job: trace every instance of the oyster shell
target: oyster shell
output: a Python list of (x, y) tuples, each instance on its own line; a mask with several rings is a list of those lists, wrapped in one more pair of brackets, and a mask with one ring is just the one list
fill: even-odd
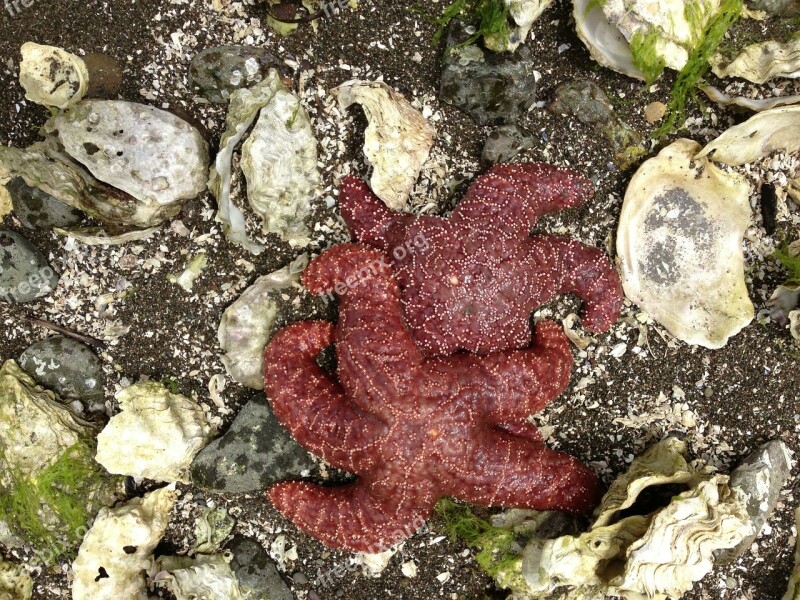
[(27, 42), (21, 46), (22, 61), (20, 65), (20, 83), (26, 91), (26, 99), (39, 104), (64, 109), (74, 105), (82, 99), (88, 88), (89, 74), (85, 63), (81, 58), (57, 47), (42, 45), (31, 42)]
[(33, 583), (31, 578), (25, 570), (20, 566), (4, 560), (0, 557), (0, 600), (31, 600)]
[(300, 275), (308, 263), (308, 256), (304, 254), (297, 258), (289, 265), (268, 275), (261, 277), (238, 298), (223, 314), (218, 331), (218, 339), (220, 346), (226, 353), (222, 360), (227, 372), (235, 381), (253, 389), (263, 389), (263, 354), (265, 346), (276, 329), (279, 306), (276, 298), (284, 291), (299, 284)]
[(507, 40), (496, 35), (484, 35), (484, 43), (487, 48), (495, 52), (513, 52), (520, 44), (524, 43), (534, 23), (544, 11), (552, 4), (554, 0), (503, 0), (508, 9), (510, 17), (517, 26), (510, 28)]
[(573, 16), (575, 20), (577, 34), (589, 51), (592, 58), (602, 65), (629, 76), (644, 81), (647, 77), (635, 66), (633, 57), (629, 43), (617, 27), (611, 24), (604, 13), (601, 3), (590, 0), (573, 0)]
[[(74, 575), (72, 590), (72, 600), (148, 600), (145, 572), (150, 566), (153, 552), (163, 536), (169, 521), (169, 515), (177, 498), (174, 485), (148, 493), (142, 498), (134, 498), (123, 505), (112, 509), (102, 509), (84, 539), (72, 568)], [(107, 577), (97, 576), (104, 573)]]
[(771, 40), (749, 45), (742, 50), (733, 60), (728, 61), (720, 54), (714, 55), (710, 61), (714, 74), (721, 78), (728, 77), (739, 77), (758, 84), (762, 84), (775, 77), (794, 78), (800, 77), (800, 34), (785, 42)]
[(158, 481), (177, 482), (189, 482), (188, 468), (195, 455), (211, 440), (212, 431), (203, 411), (197, 403), (178, 394), (171, 393), (158, 382), (143, 382), (131, 386), (119, 392), (116, 396), (121, 412), (113, 417), (97, 437), (97, 449), (96, 460), (111, 473), (148, 478)]
[(706, 158), (696, 156), (701, 147), (691, 140), (680, 139), (643, 164), (633, 177), (626, 192), (617, 233), (617, 250), (621, 266), (623, 287), (626, 295), (682, 341), (718, 349), (754, 319), (754, 310), (744, 279), (744, 261), (741, 244), (745, 230), (750, 225), (749, 184), (742, 176), (722, 171)]
[(317, 194), (322, 178), (317, 165), (317, 144), (308, 114), (301, 104), (299, 98), (282, 84), (275, 70), (271, 70), (268, 77), (274, 87), (274, 94), (260, 111), (260, 115), (250, 135), (242, 147), (241, 168), (247, 180), (247, 194), (250, 205), (263, 220), (263, 230), (278, 235), (293, 246), (304, 247), (311, 242), (311, 233), (304, 221), (311, 214), (311, 203)]
[(183, 202), (199, 195), (205, 187), (205, 179), (209, 163), (208, 146), (195, 128), (171, 113), (149, 106), (130, 102), (107, 100), (92, 100), (82, 102), (55, 117), (46, 127), (46, 131), (57, 134), (67, 153), (87, 168), (97, 179), (129, 194), (149, 209), (157, 211), (160, 221), (144, 223), (145, 226), (152, 226), (178, 213)]
[[(596, 513), (598, 517), (587, 532), (574, 536), (562, 536), (552, 540), (534, 539), (524, 548), (521, 566), (523, 581), (516, 580), (516, 590), (524, 597), (542, 597), (569, 585), (569, 598), (601, 598), (611, 594), (629, 600), (679, 598), (712, 569), (715, 550), (734, 547), (754, 530), (743, 500), (729, 485), (727, 475), (712, 475), (712, 468), (686, 463), (684, 442), (669, 438), (652, 447), (634, 460), (629, 472), (615, 481)], [(665, 495), (666, 506), (646, 515), (634, 514), (620, 518), (624, 507), (631, 507), (644, 490), (655, 492), (665, 484), (683, 484), (689, 489), (676, 496)]]
[(724, 106), (738, 106), (756, 112), (768, 110), (780, 106), (795, 104), (800, 103), (800, 95), (781, 96), (759, 99), (752, 99), (745, 97), (733, 97), (727, 94), (715, 87), (710, 85), (699, 85), (698, 87), (712, 100)]
[(372, 190), (389, 208), (399, 211), (408, 210), (408, 199), (433, 144), (435, 130), (419, 112), (400, 94), (384, 83), (353, 80), (343, 84), (332, 91), (343, 110), (357, 102), (362, 106), (369, 122), (365, 135), (364, 153), (373, 170), (370, 182)]
[(236, 577), (230, 567), (231, 558), (222, 553), (213, 555), (200, 555), (193, 559), (185, 557), (173, 556), (159, 557), (156, 563), (159, 573), (155, 576), (155, 581), (164, 584), (176, 596), (177, 600), (194, 600), (200, 598), (204, 600), (244, 600)]
[(701, 40), (704, 30), (714, 16), (719, 12), (721, 0), (690, 0), (686, 2), (660, 2), (656, 0), (606, 0), (601, 3), (603, 12), (611, 25), (616, 27), (630, 44), (644, 43), (669, 67), (675, 70), (681, 70), (688, 60), (689, 56)]
[[(790, 577), (789, 583), (785, 595), (783, 596), (783, 600), (800, 600), (800, 537), (798, 537), (796, 542), (795, 561), (795, 565)], [(794, 513), (796, 526), (796, 530), (800, 532), (800, 508), (797, 508)]]
[(697, 155), (697, 159), (707, 158), (713, 161), (731, 165), (740, 165), (753, 162), (774, 152), (781, 151), (792, 153), (800, 150), (800, 105), (775, 108), (758, 113), (743, 123), (730, 128), (702, 149)]

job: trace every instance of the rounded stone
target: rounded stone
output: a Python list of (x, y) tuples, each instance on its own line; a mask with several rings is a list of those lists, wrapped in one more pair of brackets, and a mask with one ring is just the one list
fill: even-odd
[(581, 79), (560, 84), (556, 89), (553, 99), (548, 107), (552, 113), (574, 116), (583, 123), (590, 124), (606, 124), (615, 119), (613, 105), (602, 88), (592, 81)]
[(235, 575), (241, 590), (247, 597), (253, 600), (292, 600), (293, 596), (288, 586), (280, 574), (276, 566), (262, 546), (254, 540), (237, 535), (228, 546), (227, 549), (232, 555), (230, 566)]
[(209, 48), (199, 53), (192, 61), (189, 74), (190, 90), (214, 103), (225, 103), (236, 90), (250, 87), (262, 81), (270, 69), (280, 66), (278, 59), (263, 48), (237, 45), (230, 45)]
[(8, 303), (26, 303), (46, 295), (55, 289), (59, 279), (58, 275), (38, 249), (22, 236), (14, 232), (6, 230), (0, 230), (0, 301)]
[(104, 376), (100, 359), (87, 345), (67, 337), (55, 336), (37, 342), (24, 351), (19, 360), (20, 366), (42, 386), (56, 392), (62, 398), (78, 399), (90, 401), (102, 400), (104, 396), (103, 386)]
[(534, 138), (528, 131), (516, 125), (506, 125), (498, 128), (490, 133), (485, 143), (481, 157), (483, 161), (494, 164), (505, 163), (509, 162), (522, 151), (532, 148), (534, 144)]
[(89, 73), (89, 83), (87, 93), (87, 97), (93, 98), (112, 99), (116, 97), (122, 85), (122, 69), (119, 62), (114, 57), (99, 53), (89, 53), (83, 59)]
[(64, 203), (45, 192), (27, 185), (22, 177), (15, 177), (6, 186), (12, 200), (14, 214), (26, 228), (40, 230), (50, 229), (55, 227), (64, 228), (71, 227), (78, 224), (84, 216), (81, 211)]

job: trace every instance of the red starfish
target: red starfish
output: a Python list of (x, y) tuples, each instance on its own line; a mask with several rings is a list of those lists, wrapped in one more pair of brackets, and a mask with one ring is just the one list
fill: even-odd
[(577, 205), (592, 194), (592, 182), (570, 171), (541, 163), (496, 166), (475, 181), (449, 218), (393, 213), (359, 179), (345, 178), (340, 193), (341, 212), (356, 240), (375, 246), (396, 259), (395, 270), (403, 292), (404, 312), (416, 343), (428, 356), (447, 355), (462, 349), (479, 353), (526, 347), (530, 341), (529, 316), (534, 309), (562, 293), (573, 292), (586, 302), (584, 327), (596, 331), (606, 330), (617, 320), (623, 296), (620, 281), (608, 258), (597, 249), (566, 238), (549, 235), (529, 235), (540, 215)]
[[(360, 475), (356, 483), (339, 487), (324, 487), (301, 482), (275, 484), (268, 493), (274, 505), (304, 531), (327, 545), (355, 551), (380, 552), (413, 533), (428, 517), (437, 500), (445, 495), (488, 506), (501, 505), (586, 513), (595, 505), (599, 489), (595, 474), (569, 455), (547, 449), (535, 427), (523, 420), (555, 397), (568, 385), (572, 363), (569, 343), (560, 327), (551, 321), (538, 324), (533, 347), (482, 356), (466, 354), (427, 360), (417, 348), (403, 320), (399, 287), (381, 252), (358, 244), (340, 244), (317, 258), (305, 271), (302, 282), (314, 294), (336, 289), (340, 296), (338, 325), (313, 320), (292, 325), (276, 334), (265, 350), (265, 388), (278, 418), (300, 443), (335, 466)], [(338, 366), (338, 382), (325, 373), (315, 361), (320, 352), (335, 341)]]

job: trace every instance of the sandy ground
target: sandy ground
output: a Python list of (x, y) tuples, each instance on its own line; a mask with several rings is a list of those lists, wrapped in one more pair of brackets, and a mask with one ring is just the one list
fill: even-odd
[[(38, 0), (13, 18), (6, 12), (0, 18), (0, 143), (24, 146), (34, 141), (47, 112), (26, 101), (16, 80), (20, 45), (26, 41), (57, 45), (75, 53), (102, 52), (117, 58), (125, 69), (121, 98), (173, 110), (206, 130), (213, 148), (223, 128), (223, 110), (197, 101), (187, 89), (188, 65), (197, 50), (225, 43), (264, 44), (286, 63), (285, 74), (294, 76), (321, 143), (326, 190), (315, 211), (315, 252), (348, 238), (335, 210), (335, 186), (344, 173), (367, 174), (359, 148), (365, 119), (355, 111), (341, 115), (329, 92), (349, 78), (384, 79), (423, 109), (437, 128), (437, 144), (415, 193), (415, 206), (445, 211), (480, 170), (479, 153), (488, 130), (476, 127), (464, 114), (436, 100), (441, 50), (430, 43), (435, 27), (422, 13), (440, 12), (443, 3), (361, 0), (361, 7), (321, 20), (316, 33), (306, 26), (293, 38), (279, 39), (266, 28), (264, 7), (223, 2), (227, 9), (221, 13), (202, 3), (110, 0), (83, 2)], [(22, 307), (0, 306), (0, 359), (12, 358), (47, 333), (20, 320), (21, 314), (41, 317), (85, 333), (113, 340), (102, 355), (107, 373), (107, 413), (114, 414), (113, 392), (142, 377), (176, 380), (182, 393), (195, 396), (223, 430), (252, 393), (228, 380), (222, 407), (208, 400), (208, 379), (223, 371), (215, 333), (222, 311), (257, 277), (288, 263), (297, 252), (270, 239), (267, 253), (255, 259), (225, 241), (213, 217), (213, 204), (206, 196), (187, 204), (179, 218), (185, 227), (168, 227), (148, 241), (111, 248), (87, 248), (48, 233), (27, 234), (63, 272), (59, 287), (51, 297)], [(798, 354), (786, 332), (771, 324), (753, 324), (721, 350), (711, 351), (679, 343), (652, 322), (637, 326), (638, 307), (627, 305), (621, 321), (585, 352), (575, 351), (576, 369), (570, 389), (537, 419), (550, 443), (592, 464), (608, 483), (647, 444), (673, 431), (685, 436), (693, 453), (725, 469), (768, 439), (781, 438), (798, 450)], [(276, 540), (297, 549), (297, 559), (280, 563), (298, 598), (429, 600), (433, 598), (472, 600), (500, 596), (476, 567), (467, 548), (444, 539), (435, 519), (430, 532), (411, 538), (378, 579), (351, 571), (325, 588), (312, 583), (317, 574), (347, 564), (348, 555), (329, 551), (300, 533), (257, 494), (219, 498), (186, 486), (162, 550), (183, 552), (192, 546), (194, 520), (205, 504), (227, 505), (238, 520), (237, 532), (256, 537), (279, 558)], [(589, 205), (543, 219), (538, 229), (566, 234), (604, 248), (611, 245), (629, 173), (620, 172), (608, 162), (609, 150), (602, 138), (576, 120), (550, 114), (538, 105), (523, 122), (537, 137), (537, 145), (521, 157), (569, 166), (595, 179), (599, 190)], [(557, 84), (580, 76), (595, 80), (609, 93), (621, 118), (643, 133), (650, 131), (642, 112), (648, 103), (668, 98), (669, 77), (649, 89), (594, 64), (573, 31), (568, 2), (557, 2), (534, 26), (536, 67), (541, 74), (538, 97), (546, 101)], [(792, 564), (794, 534), (791, 517), (799, 484), (793, 476), (767, 529), (743, 559), (706, 577), (687, 598), (781, 598)], [(799, 212), (782, 204), (777, 234), (770, 238), (763, 231), (754, 187), (754, 223), (745, 242), (751, 298), (759, 311), (783, 276), (769, 256), (777, 241), (797, 237)], [(208, 252), (210, 264), (190, 294), (167, 281), (167, 274), (179, 271), (187, 257), (201, 250)], [(706, 142), (733, 120), (732, 116), (707, 104), (707, 114), (693, 113), (689, 137)], [(37, 579), (34, 599), (68, 598), (67, 562), (53, 567)], [(535, 315), (561, 319), (578, 308), (577, 300), (564, 296)], [(416, 578), (403, 577), (399, 566), (410, 559), (420, 567)], [(628, 351), (618, 359), (609, 352), (621, 343)], [(681, 416), (690, 412), (697, 424), (687, 429)], [(24, 231), (11, 215), (3, 226)], [(450, 196), (445, 182), (462, 182)], [(753, 169), (754, 181), (770, 169)], [(121, 297), (129, 283), (137, 292)], [(648, 336), (639, 347), (641, 328)]]

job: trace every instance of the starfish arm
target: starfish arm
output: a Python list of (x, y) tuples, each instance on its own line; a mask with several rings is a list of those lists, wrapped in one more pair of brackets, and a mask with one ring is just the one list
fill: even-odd
[(539, 216), (577, 205), (593, 195), (593, 186), (591, 182), (570, 170), (543, 163), (522, 163), (495, 166), (475, 180), (454, 211), (451, 220), (455, 223), (459, 222), (477, 228), (488, 228), (513, 235), (527, 236)]
[(534, 444), (526, 439), (516, 437), (499, 430), (489, 430), (474, 454), (465, 460), (459, 472), (454, 474), (447, 493), (466, 501), (486, 506), (509, 506), (539, 510), (554, 510), (581, 515), (590, 513), (600, 499), (601, 491), (598, 479), (592, 470), (567, 454), (549, 449), (543, 444)]
[(353, 484), (335, 487), (324, 487), (302, 482), (290, 482), (278, 484), (270, 488), (268, 495), (274, 506), (303, 531), (328, 546), (356, 552), (380, 553), (410, 536), (425, 523), (433, 508), (433, 504), (400, 506), (392, 499), (382, 501), (371, 494), (368, 484), (362, 479)]
[(341, 214), (354, 238), (358, 241), (371, 245), (389, 253), (396, 247), (402, 243), (406, 228), (414, 220), (412, 215), (394, 212), (387, 208), (385, 204), (371, 191), (366, 183), (354, 177), (346, 177), (341, 184), (339, 200)]
[(536, 327), (533, 345), (523, 350), (501, 352), (477, 357), (470, 354), (461, 354), (443, 360), (451, 371), (458, 373), (463, 387), (473, 387), (486, 399), (482, 404), (484, 419), (496, 425), (522, 420), (541, 409), (560, 394), (568, 385), (573, 364), (573, 360), (568, 339), (559, 325), (551, 321), (541, 321)]
[(318, 354), (332, 343), (333, 325), (322, 321), (308, 321), (288, 326), (273, 337), (265, 351), (265, 389), (277, 418), (305, 448), (339, 468), (355, 472), (367, 470), (373, 466), (376, 447), (386, 428), (378, 418), (357, 408), (344, 397), (338, 384), (325, 374), (316, 362)]
[[(548, 235), (537, 235), (530, 239), (530, 261), (544, 269), (554, 277), (550, 288), (551, 296), (567, 293), (575, 293), (584, 303), (583, 327), (591, 331), (606, 331), (618, 320), (623, 298), (623, 294), (620, 279), (609, 258), (599, 249), (563, 237)], [(541, 303), (547, 302), (551, 298), (543, 297)]]
[(385, 417), (391, 414), (398, 397), (409, 396), (416, 379), (416, 366), (422, 363), (422, 355), (414, 343), (404, 321), (400, 301), (400, 289), (383, 254), (377, 250), (360, 244), (341, 244), (332, 248), (314, 260), (305, 271), (303, 280), (307, 289), (313, 293), (333, 288), (339, 295), (339, 321), (337, 327), (337, 355), (339, 380), (346, 394), (363, 409)]

